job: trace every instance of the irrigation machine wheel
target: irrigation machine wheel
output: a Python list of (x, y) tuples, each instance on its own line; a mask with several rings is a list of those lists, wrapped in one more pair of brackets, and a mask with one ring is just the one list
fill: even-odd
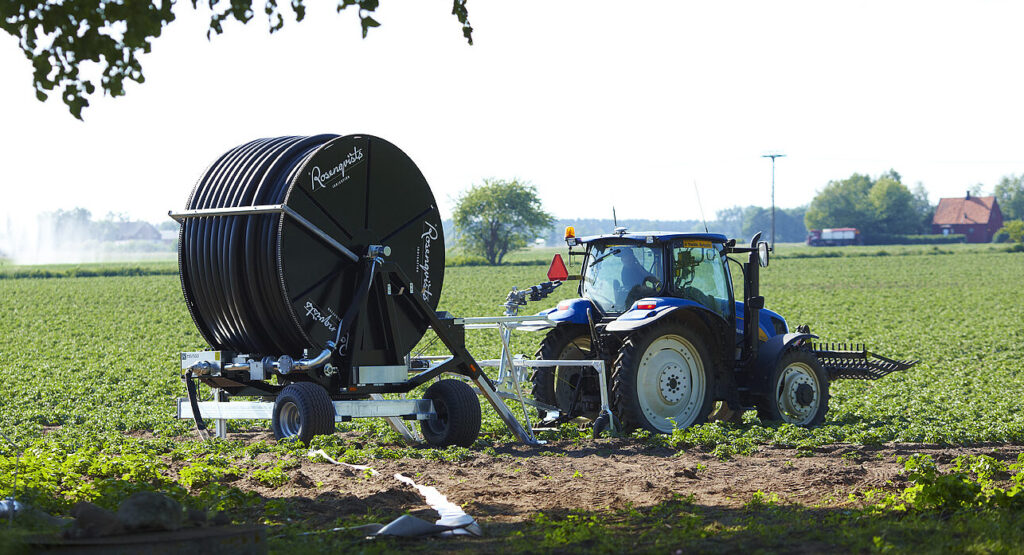
[(424, 398), (432, 401), (437, 416), (433, 419), (421, 420), (421, 431), (427, 443), (434, 447), (445, 447), (454, 445), (469, 448), (478, 437), (481, 425), (481, 410), (478, 397), (470, 385), (456, 379), (445, 379), (434, 383), (425, 391)]
[(317, 384), (306, 382), (297, 382), (286, 386), (276, 398), (272, 418), (272, 428), (276, 439), (294, 439), (307, 444), (317, 435), (328, 435), (333, 433), (335, 428), (335, 413), (334, 406), (326, 390)]
[(661, 322), (638, 332), (626, 339), (616, 360), (612, 378), (613, 411), (626, 431), (641, 428), (657, 433), (671, 433), (675, 427), (684, 428), (706, 422), (714, 404), (714, 376), (712, 360), (702, 338), (693, 330), (677, 322)]
[(829, 381), (826, 373), (818, 360), (812, 353), (802, 350), (792, 350), (784, 354), (773, 373), (764, 399), (758, 405), (758, 415), (762, 420), (783, 422), (806, 427), (821, 425), (828, 410), (829, 398)]
[[(594, 374), (588, 367), (574, 366), (558, 366), (556, 367), (538, 367), (532, 376), (533, 396), (539, 402), (557, 407), (561, 413), (568, 414), (575, 401), (584, 404), (589, 401), (592, 406), (595, 399), (598, 405), (582, 410), (577, 409), (575, 416), (583, 416), (591, 420), (598, 416), (600, 393), (596, 388), (598, 381), (594, 378), (583, 380)], [(538, 360), (577, 360), (593, 358), (592, 341), (588, 327), (583, 326), (559, 326), (550, 331), (545, 337), (536, 354)], [(537, 410), (541, 419), (546, 416), (545, 411)], [(582, 384), (584, 391), (577, 391)], [(585, 387), (589, 383), (595, 387)]]

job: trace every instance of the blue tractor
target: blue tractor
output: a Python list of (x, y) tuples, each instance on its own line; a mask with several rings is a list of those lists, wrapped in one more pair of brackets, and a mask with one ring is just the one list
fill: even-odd
[[(783, 316), (764, 307), (764, 298), (759, 293), (759, 269), (769, 264), (769, 246), (756, 235), (746, 247), (715, 233), (630, 232), (620, 227), (611, 234), (580, 238), (568, 227), (566, 235), (570, 256), (583, 255), (578, 297), (560, 302), (556, 307), (541, 312), (552, 324), (537, 354), (538, 359), (561, 360), (600, 359), (611, 369), (608, 395), (620, 429), (645, 429), (659, 434), (717, 419), (736, 421), (745, 410), (756, 410), (761, 419), (811, 427), (822, 423), (829, 406), (829, 383), (837, 379), (876, 379), (911, 366), (916, 362), (887, 359), (859, 348), (811, 343), (816, 338), (805, 325), (792, 330)], [(594, 420), (595, 435), (608, 423), (601, 413), (599, 381), (592, 367), (569, 366), (539, 367), (532, 376), (534, 398), (541, 404), (556, 407), (558, 411), (542, 411), (549, 425), (582, 417)], [(730, 262), (741, 272), (743, 287), (742, 298), (735, 297)]]

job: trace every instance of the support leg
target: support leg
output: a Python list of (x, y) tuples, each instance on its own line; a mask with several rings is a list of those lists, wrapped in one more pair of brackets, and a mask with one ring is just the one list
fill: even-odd
[(526, 406), (520, 384), (519, 373), (519, 369), (514, 363), (511, 357), (510, 343), (511, 331), (504, 324), (499, 324), (503, 344), (501, 364), (509, 369), (515, 392), (523, 411), (526, 424), (525, 430), (529, 435), (532, 440), (536, 441), (533, 431), (529, 413)]
[(619, 431), (616, 420), (610, 408), (606, 371), (604, 361), (594, 361), (594, 369), (598, 375), (601, 403), (601, 408), (600, 412), (608, 416), (610, 428), (614, 433)]
[[(423, 439), (418, 432), (406, 425), (405, 421), (398, 417), (385, 417), (386, 420), (391, 428), (402, 436), (405, 442), (410, 445), (417, 445), (423, 443)], [(382, 400), (385, 398), (380, 394), (371, 394), (370, 397), (373, 400)]]
[[(227, 419), (219, 418), (215, 420), (215, 436), (221, 439), (226, 439), (227, 435)], [(225, 402), (225, 396), (223, 390), (219, 388), (215, 388), (213, 392), (215, 402)]]
[(534, 445), (540, 445), (546, 443), (533, 437), (532, 433), (525, 430), (510, 410), (504, 403), (502, 399), (488, 381), (485, 375), (480, 373), (473, 380), (484, 396), (491, 404), (506, 425), (520, 441), (527, 444)]

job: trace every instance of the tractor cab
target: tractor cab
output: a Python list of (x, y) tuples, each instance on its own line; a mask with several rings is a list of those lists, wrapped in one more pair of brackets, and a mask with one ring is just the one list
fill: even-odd
[(726, 319), (730, 319), (733, 299), (730, 274), (724, 257), (724, 240), (717, 242), (704, 237), (690, 238), (678, 236), (647, 235), (640, 239), (623, 237), (595, 240), (588, 243), (579, 293), (582, 298), (589, 299), (603, 316), (620, 315), (635, 307), (638, 302), (646, 298), (666, 297), (689, 300), (710, 310)]
[[(583, 256), (577, 299), (564, 300), (556, 307), (540, 313), (556, 324), (596, 325), (609, 331), (627, 332), (649, 324), (672, 310), (682, 309), (692, 312), (726, 330), (735, 330), (736, 342), (749, 333), (744, 328), (746, 312), (743, 295), (734, 292), (728, 254), (738, 252), (734, 242), (719, 234), (704, 233), (656, 232), (627, 233), (622, 227), (612, 234), (578, 238), (573, 235), (567, 236), (571, 256)], [(782, 315), (762, 309), (754, 319), (759, 324), (751, 332), (761, 340), (789, 330)], [(756, 286), (744, 275), (744, 292), (757, 296)], [(586, 247), (581, 251), (571, 250), (581, 246)]]

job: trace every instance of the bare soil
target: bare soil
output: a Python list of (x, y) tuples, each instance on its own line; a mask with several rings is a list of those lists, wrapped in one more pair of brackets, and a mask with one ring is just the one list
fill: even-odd
[[(693, 503), (707, 507), (736, 508), (748, 503), (756, 492), (777, 494), (780, 503), (794, 503), (809, 507), (836, 508), (852, 506), (849, 494), (874, 489), (895, 491), (907, 485), (900, 473), (903, 467), (895, 458), (920, 453), (930, 455), (942, 467), (961, 454), (986, 454), (1005, 461), (1015, 460), (1024, 446), (1003, 444), (962, 447), (909, 444), (874, 446), (835, 445), (823, 447), (809, 453), (786, 448), (762, 447), (752, 456), (736, 456), (725, 462), (697, 449), (682, 452), (647, 446), (629, 439), (603, 439), (580, 443), (560, 442), (537, 447), (511, 444), (496, 447), (499, 456), (478, 453), (463, 461), (453, 462), (409, 458), (369, 462), (378, 474), (322, 462), (304, 461), (299, 468), (290, 471), (291, 482), (279, 488), (268, 488), (254, 481), (237, 481), (233, 485), (258, 492), (268, 498), (288, 498), (311, 525), (326, 524), (341, 516), (372, 513), (392, 517), (408, 512), (429, 520), (437, 517), (413, 488), (394, 479), (396, 472), (411, 477), (420, 484), (433, 486), (481, 523), (512, 524), (528, 520), (539, 511), (558, 514), (574, 510), (596, 511), (651, 506), (681, 496), (693, 496)], [(238, 434), (266, 440), (266, 434)]]

